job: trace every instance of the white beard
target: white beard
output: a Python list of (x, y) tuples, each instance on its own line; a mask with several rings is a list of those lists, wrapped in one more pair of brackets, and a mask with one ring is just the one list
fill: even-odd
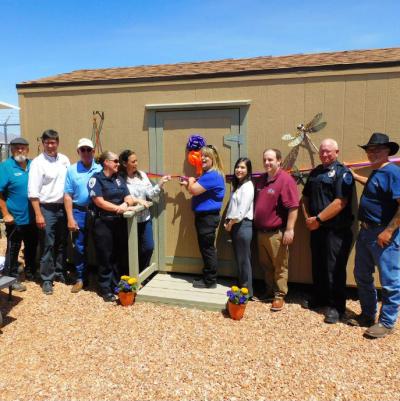
[(19, 162), (17, 163), (22, 163), (26, 161), (27, 159), (28, 158), (24, 155), (18, 155), (14, 156), (15, 161)]

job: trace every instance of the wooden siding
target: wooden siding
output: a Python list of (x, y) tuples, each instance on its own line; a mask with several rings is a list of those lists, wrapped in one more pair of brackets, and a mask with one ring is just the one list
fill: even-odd
[[(365, 144), (373, 131), (387, 132), (393, 141), (400, 141), (400, 68), (391, 67), (371, 70), (302, 73), (268, 76), (189, 81), (165, 83), (110, 85), (76, 88), (66, 88), (20, 89), (21, 123), (22, 134), (31, 141), (31, 155), (36, 156), (36, 139), (45, 129), (52, 128), (58, 130), (61, 136), (60, 151), (67, 154), (73, 162), (76, 158), (76, 145), (78, 138), (91, 135), (91, 118), (93, 110), (105, 111), (104, 135), (102, 139), (103, 149), (111, 149), (117, 152), (128, 147), (137, 152), (141, 169), (147, 170), (149, 166), (148, 113), (145, 109), (146, 104), (182, 103), (249, 99), (251, 103), (247, 115), (247, 143), (248, 155), (252, 160), (255, 171), (262, 171), (262, 150), (267, 147), (281, 148), (285, 156), (289, 149), (280, 138), (284, 132), (294, 133), (297, 123), (306, 122), (318, 112), (322, 112), (329, 125), (322, 131), (311, 136), (317, 145), (324, 137), (332, 137), (338, 141), (340, 148), (340, 159), (347, 162), (365, 160), (365, 154), (356, 144)], [(301, 214), (296, 227), (296, 239), (292, 249), (290, 268), (290, 281), (310, 282), (309, 234), (305, 228)], [(310, 167), (310, 156), (306, 149), (300, 149), (297, 167)], [(352, 271), (353, 252), (348, 265), (348, 272)], [(350, 273), (348, 283), (355, 283)], [(363, 190), (357, 186), (358, 196)], [(318, 155), (313, 156), (318, 164)], [(170, 171), (178, 174), (182, 171)]]

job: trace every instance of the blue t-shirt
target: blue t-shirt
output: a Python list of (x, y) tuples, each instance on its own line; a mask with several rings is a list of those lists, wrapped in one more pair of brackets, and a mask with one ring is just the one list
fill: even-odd
[(2, 192), (5, 199), (8, 210), (13, 217), (16, 225), (26, 225), (33, 222), (33, 210), (29, 201), (27, 191), (29, 170), (31, 161), (28, 159), (26, 170), (20, 167), (19, 163), (17, 163), (13, 157), (7, 158), (7, 160), (0, 164), (0, 192)]
[(224, 197), (225, 189), (224, 177), (215, 170), (205, 172), (203, 175), (201, 175), (197, 181), (206, 191), (199, 195), (192, 197), (192, 210), (195, 212), (207, 212), (220, 211), (222, 206), (222, 202)]
[(86, 206), (90, 203), (89, 192), (87, 186), (89, 180), (93, 175), (93, 174), (102, 170), (102, 167), (93, 160), (92, 164), (88, 170), (81, 161), (79, 161), (68, 168), (65, 183), (64, 192), (69, 194), (72, 198), (74, 204), (81, 206)]
[(376, 170), (372, 171), (364, 188), (360, 201), (358, 217), (360, 221), (386, 225), (389, 223), (395, 214), (399, 206), (397, 201), (400, 197), (400, 168), (392, 163), (390, 163), (385, 166)]

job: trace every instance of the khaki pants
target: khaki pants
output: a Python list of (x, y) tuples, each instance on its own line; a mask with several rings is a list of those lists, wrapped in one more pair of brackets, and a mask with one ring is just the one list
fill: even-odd
[(288, 246), (282, 245), (282, 239), (283, 235), (282, 231), (278, 230), (273, 232), (267, 232), (257, 231), (257, 238), (259, 261), (261, 266), (264, 271), (264, 276), (267, 287), (267, 292), (276, 297), (283, 297), (287, 294), (288, 288), (287, 284), (288, 278), (288, 258), (289, 254), (288, 250)]

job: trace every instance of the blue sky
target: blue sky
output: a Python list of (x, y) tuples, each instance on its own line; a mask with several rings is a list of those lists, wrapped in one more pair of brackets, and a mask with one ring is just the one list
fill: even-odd
[(213, 0), (171, 0), (167, 1), (103, 0), (0, 0), (1, 28), (0, 100), (10, 103), (18, 104), (15, 83), (79, 69), (154, 64), (274, 55), (369, 48), (400, 47), (400, 1), (331, 1)]

